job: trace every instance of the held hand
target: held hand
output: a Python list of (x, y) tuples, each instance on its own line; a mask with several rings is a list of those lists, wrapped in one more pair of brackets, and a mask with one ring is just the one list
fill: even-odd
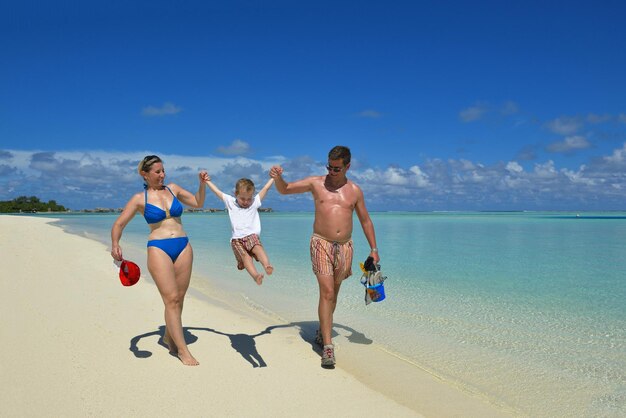
[(211, 181), (211, 176), (207, 173), (209, 172), (203, 171), (204, 177), (203, 175), (202, 182), (203, 182), (208, 185)]
[(280, 165), (276, 165), (271, 168), (269, 173), (270, 177), (274, 178), (275, 179), (283, 175), (283, 169)]
[(379, 257), (378, 251), (372, 251), (371, 250), (370, 255), (374, 260), (374, 263), (377, 264), (379, 264), (380, 260), (380, 255)]

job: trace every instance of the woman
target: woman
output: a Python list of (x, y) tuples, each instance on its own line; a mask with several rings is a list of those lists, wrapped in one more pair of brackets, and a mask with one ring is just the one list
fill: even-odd
[(195, 196), (174, 183), (164, 186), (165, 172), (162, 161), (157, 155), (148, 155), (138, 164), (138, 171), (144, 180), (144, 192), (137, 193), (129, 200), (124, 209), (113, 225), (111, 232), (112, 247), (111, 256), (120, 262), (124, 257), (119, 242), (125, 227), (138, 211), (142, 213), (151, 230), (147, 247), (147, 263), (150, 273), (156, 284), (165, 305), (165, 320), (166, 328), (163, 339), (172, 354), (177, 355), (184, 365), (199, 365), (198, 361), (190, 353), (184, 339), (181, 319), (185, 294), (189, 286), (192, 268), (193, 252), (181, 222), (183, 207), (181, 203), (194, 208), (202, 208), (205, 200), (205, 185), (208, 175), (205, 171), (199, 173), (199, 187)]

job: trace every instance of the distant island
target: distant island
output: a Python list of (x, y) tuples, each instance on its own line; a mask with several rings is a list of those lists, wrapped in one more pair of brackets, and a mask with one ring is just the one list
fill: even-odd
[[(47, 202), (42, 202), (37, 196), (21, 196), (16, 199), (3, 201), (0, 201), (0, 213), (27, 213), (50, 212), (68, 212), (91, 213), (120, 213), (124, 208), (101, 208), (74, 210), (70, 209), (58, 204), (54, 199)], [(225, 208), (192, 209), (186, 208), (185, 212), (211, 213), (218, 212), (226, 212)], [(273, 212), (272, 208), (258, 208), (259, 212)]]
[[(100, 207), (92, 209), (85, 209), (73, 211), (70, 209), (58, 204), (54, 199), (47, 202), (41, 201), (38, 197), (34, 196), (29, 197), (25, 196), (21, 196), (17, 198), (9, 201), (0, 201), (0, 213), (27, 213), (50, 212), (67, 212), (90, 213), (120, 213), (124, 208), (104, 208)], [(214, 208), (198, 209), (186, 208), (184, 212), (196, 213), (206, 213), (225, 212), (226, 208)], [(258, 212), (273, 212), (273, 208), (259, 208)]]
[(51, 200), (47, 202), (43, 202), (38, 198), (34, 196), (29, 197), (25, 196), (21, 196), (17, 198), (9, 201), (0, 201), (0, 213), (25, 213), (48, 212), (67, 212), (68, 210), (64, 206), (57, 204), (55, 200)]

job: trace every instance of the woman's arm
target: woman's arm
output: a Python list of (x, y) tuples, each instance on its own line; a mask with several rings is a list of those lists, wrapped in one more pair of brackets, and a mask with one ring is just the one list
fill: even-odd
[(199, 172), (199, 184), (197, 193), (194, 195), (189, 192), (181, 187), (180, 187), (172, 183), (169, 187), (174, 190), (177, 197), (181, 202), (187, 206), (194, 208), (203, 208), (206, 195), (206, 189), (205, 185), (208, 174), (204, 171)]
[(119, 244), (123, 231), (125, 227), (140, 209), (142, 205), (143, 199), (143, 193), (138, 193), (129, 200), (121, 213), (113, 224), (111, 231), (111, 254), (114, 259), (120, 261), (123, 259), (123, 255), (122, 250)]

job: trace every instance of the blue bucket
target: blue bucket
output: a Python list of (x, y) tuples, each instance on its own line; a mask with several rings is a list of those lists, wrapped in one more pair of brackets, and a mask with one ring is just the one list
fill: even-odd
[(373, 302), (379, 302), (384, 300), (385, 296), (384, 283), (382, 283), (382, 282), (372, 286), (366, 286), (366, 290), (369, 296)]

